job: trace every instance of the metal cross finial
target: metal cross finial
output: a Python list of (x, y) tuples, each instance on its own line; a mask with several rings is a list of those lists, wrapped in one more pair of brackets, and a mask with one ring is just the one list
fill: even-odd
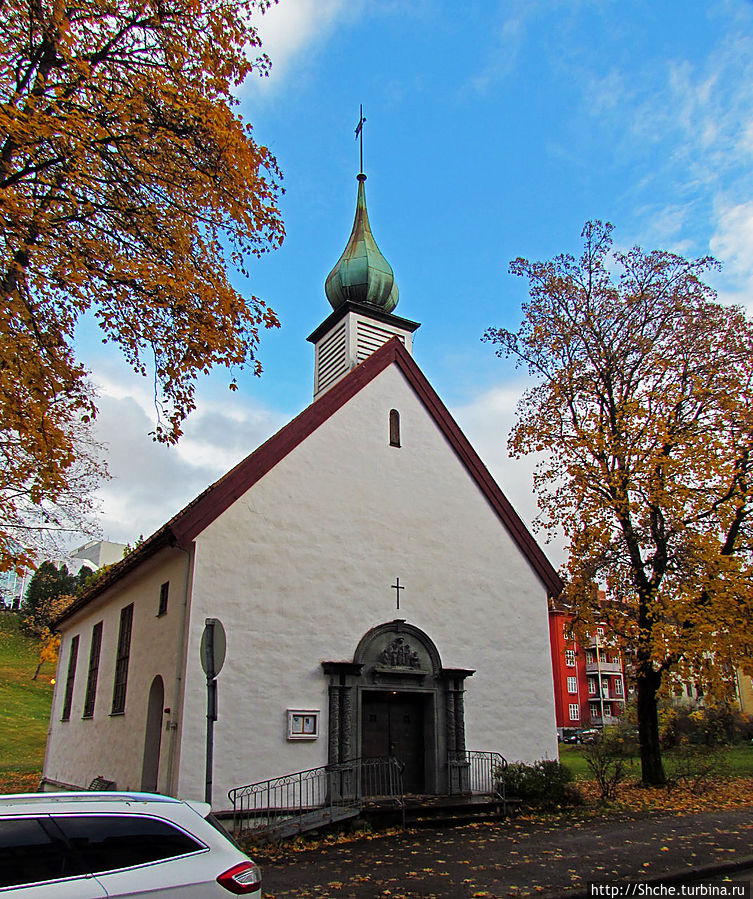
[(355, 137), (357, 141), (360, 135), (360, 174), (363, 174), (363, 125), (365, 124), (366, 120), (363, 114), (363, 107), (361, 103), (360, 108), (360, 115), (359, 122), (355, 130)]
[(401, 585), (399, 581), (399, 576), (396, 580), (396, 584), (390, 586), (392, 589), (396, 589), (396, 607), (399, 611), (400, 607), (400, 595), (399, 591), (405, 589), (405, 587)]

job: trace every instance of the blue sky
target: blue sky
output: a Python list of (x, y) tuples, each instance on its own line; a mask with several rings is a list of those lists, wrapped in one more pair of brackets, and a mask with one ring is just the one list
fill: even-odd
[[(530, 484), (531, 461), (508, 461), (504, 445), (526, 377), (479, 340), (488, 325), (517, 326), (527, 284), (507, 274), (510, 260), (518, 256), (541, 259), (578, 250), (580, 230), (588, 218), (611, 220), (618, 245), (669, 249), (688, 255), (715, 254), (725, 265), (713, 282), (724, 300), (753, 306), (753, 4), (750, 0), (621, 2), (610, 0), (467, 0), (283, 0), (260, 20), (264, 45), (274, 64), (270, 79), (250, 79), (242, 89), (240, 109), (260, 142), (270, 147), (284, 172), (286, 193), (281, 202), (288, 235), (283, 248), (251, 264), (251, 280), (238, 286), (267, 300), (281, 318), (282, 328), (262, 336), (263, 377), (242, 376), (238, 393), (227, 392), (227, 373), (219, 371), (200, 384), (198, 407), (178, 448), (156, 447), (147, 435), (154, 423), (150, 387), (82, 327), (79, 351), (100, 391), (99, 439), (107, 445), (111, 479), (100, 491), (102, 532), (109, 539), (125, 541), (149, 533), (311, 401), (314, 353), (305, 338), (330, 312), (322, 285), (351, 233), (359, 156), (354, 131), (361, 102), (367, 119), (364, 148), (368, 210), (376, 241), (393, 267), (401, 295), (396, 313), (422, 323), (415, 337), (414, 356), (527, 523), (536, 515)], [(548, 550), (555, 564), (563, 560), (557, 543)]]

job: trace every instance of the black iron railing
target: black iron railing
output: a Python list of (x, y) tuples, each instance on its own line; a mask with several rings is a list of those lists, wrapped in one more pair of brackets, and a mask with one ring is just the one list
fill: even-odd
[(366, 798), (388, 798), (402, 803), (402, 764), (392, 757), (347, 760), (341, 763), (306, 770), (235, 788), (228, 793), (234, 812), (234, 829), (236, 833), (262, 832), (278, 825), (285, 821), (314, 813), (322, 813), (322, 819), (337, 817), (333, 810), (360, 810)]
[(505, 800), (505, 773), (508, 763), (500, 753), (468, 750), (449, 752), (448, 757), (448, 791), (451, 795), (474, 794), (487, 795)]

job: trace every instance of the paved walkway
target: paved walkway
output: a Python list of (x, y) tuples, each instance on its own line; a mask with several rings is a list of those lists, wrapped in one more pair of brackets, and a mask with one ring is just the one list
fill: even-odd
[(610, 819), (573, 820), (572, 824), (517, 821), (474, 825), (442, 830), (422, 830), (374, 837), (297, 853), (275, 861), (260, 859), (264, 876), (263, 890), (265, 897), (338, 897), (342, 899), (392, 899), (496, 897), (575, 897), (588, 895), (588, 882), (600, 881), (615, 885), (628, 881), (689, 878), (700, 873), (714, 879), (735, 868), (753, 867), (753, 808), (689, 814), (650, 813)]

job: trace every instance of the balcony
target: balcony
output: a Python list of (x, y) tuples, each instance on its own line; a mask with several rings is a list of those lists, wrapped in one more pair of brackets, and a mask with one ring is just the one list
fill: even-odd
[(589, 662), (587, 661), (585, 666), (586, 670), (586, 674), (597, 674), (601, 673), (603, 675), (615, 674), (622, 675), (622, 664), (619, 662), (595, 662), (597, 661)]
[(599, 693), (588, 693), (588, 700), (592, 702), (599, 702), (601, 698), (606, 703), (619, 703), (624, 705), (625, 701), (624, 695), (619, 695), (613, 692), (604, 690), (600, 698)]

